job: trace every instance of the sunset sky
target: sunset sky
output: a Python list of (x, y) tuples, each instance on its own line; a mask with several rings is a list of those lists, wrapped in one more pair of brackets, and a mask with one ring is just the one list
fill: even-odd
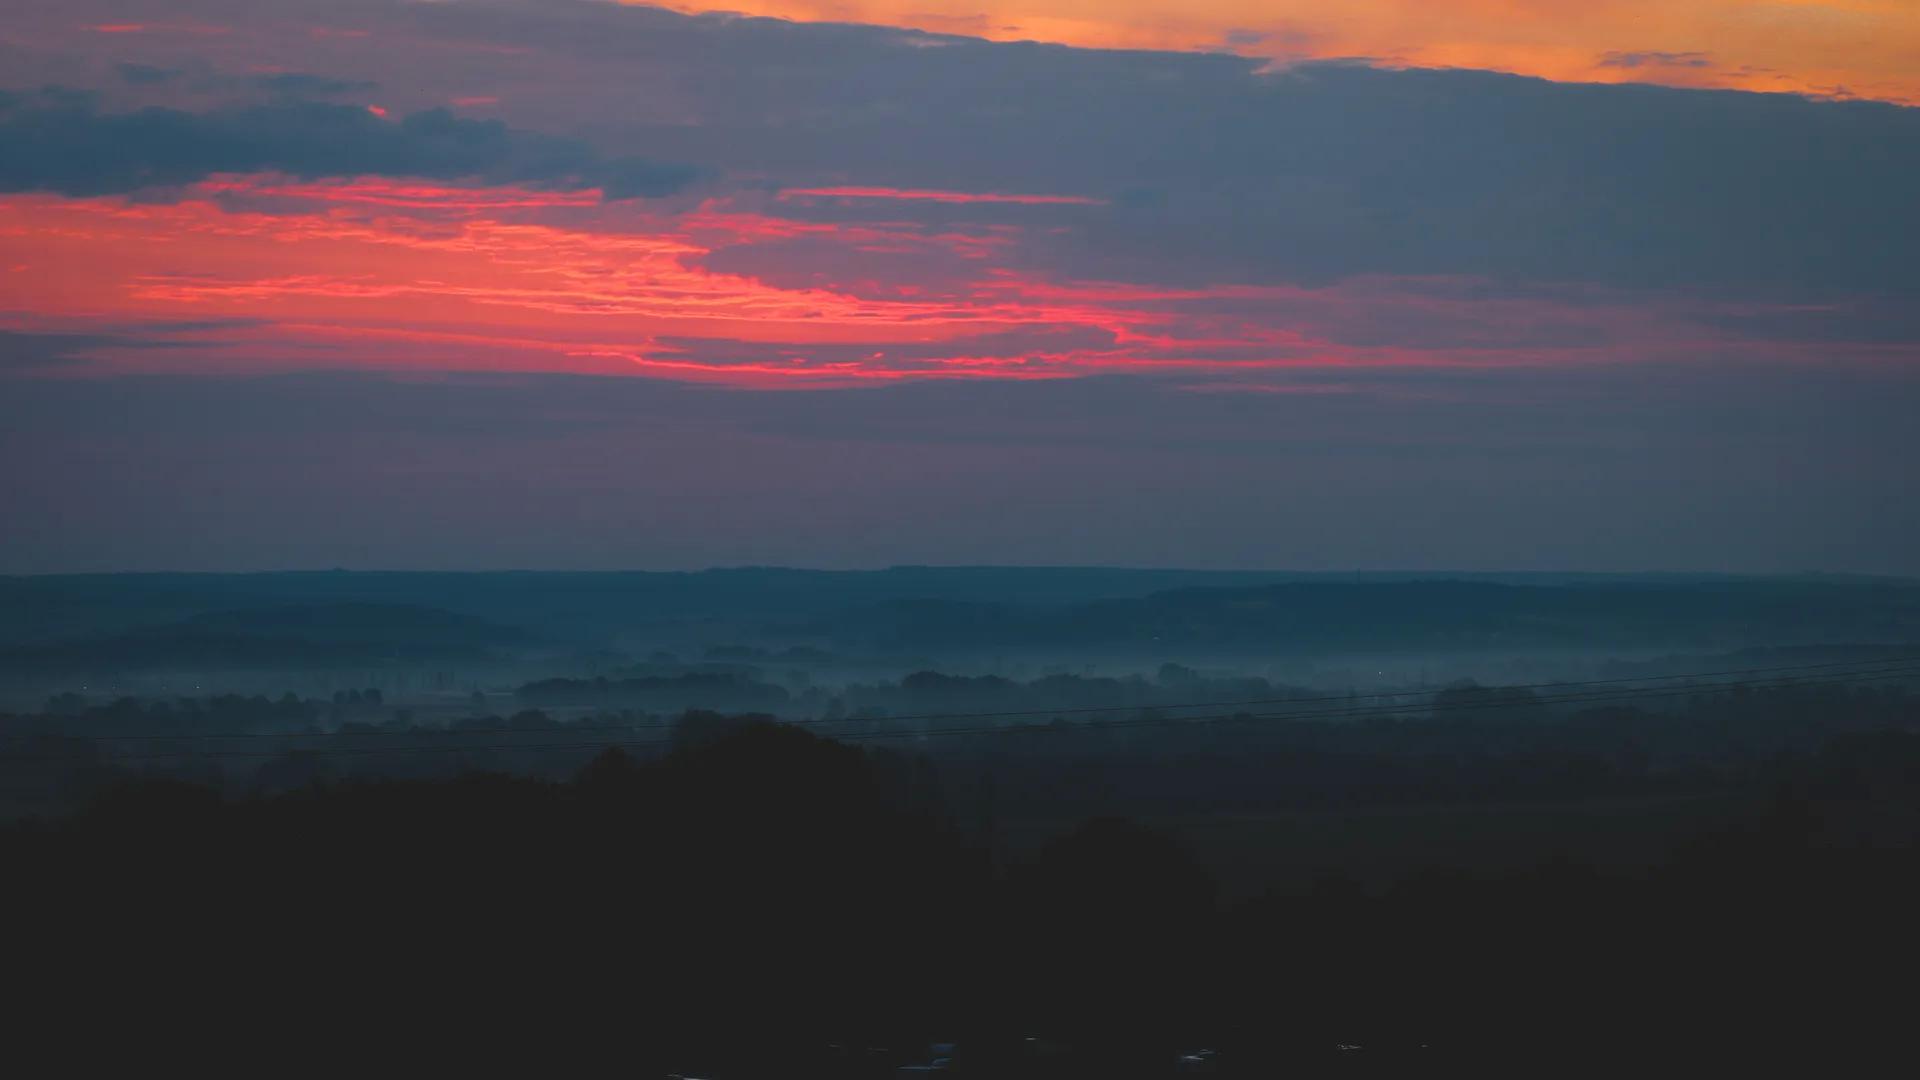
[(1920, 5), (1907, 0), (1186, 0), (951, 0), (735, 4), (736, 16), (569, 0), (10, 0), (0, 23), (0, 571), (321, 567), (690, 567), (725, 564), (1106, 563), (1243, 567), (1920, 571), (1920, 107)]

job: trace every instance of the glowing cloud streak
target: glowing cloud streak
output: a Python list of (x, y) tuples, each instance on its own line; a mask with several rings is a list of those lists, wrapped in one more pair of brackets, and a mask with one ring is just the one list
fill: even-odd
[[(0, 262), (10, 267), (7, 329), (69, 330), (137, 324), (170, 348), (97, 348), (81, 371), (218, 371), (367, 366), (410, 369), (622, 372), (742, 385), (841, 385), (920, 378), (1034, 379), (1117, 373), (1192, 374), (1248, 384), (1250, 373), (1306, 368), (1554, 365), (1690, 357), (1737, 340), (1687, 305), (1590, 294), (1553, 298), (1481, 296), (1446, 279), (1361, 279), (1323, 287), (1235, 285), (1183, 288), (1055, 279), (1010, 265), (1026, 237), (1021, 227), (993, 223), (973, 232), (891, 221), (817, 223), (772, 217), (718, 198), (682, 214), (599, 203), (588, 193), (371, 179), (309, 183), (273, 176), (221, 176), (174, 203), (20, 195), (0, 200)], [(853, 270), (786, 284), (787, 245), (799, 239), (858, 257), (884, 257), (902, 277), (875, 289)], [(1911, 362), (1912, 346), (1827, 345), (1821, 354)], [(1748, 357), (1805, 360), (1806, 345), (1742, 341)], [(731, 270), (713, 268), (721, 253), (732, 253)], [(170, 324), (195, 328), (169, 341)]]

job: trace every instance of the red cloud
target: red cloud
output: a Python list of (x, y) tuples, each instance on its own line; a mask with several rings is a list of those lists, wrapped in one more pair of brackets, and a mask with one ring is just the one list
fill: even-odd
[[(1324, 287), (1225, 285), (1186, 288), (1060, 279), (1022, 265), (1023, 230), (1001, 225), (980, 236), (895, 221), (809, 223), (766, 217), (714, 200), (685, 215), (600, 201), (595, 193), (389, 180), (299, 181), (273, 176), (228, 176), (205, 182), (175, 204), (35, 195), (0, 198), (0, 243), (8, 264), (36, 268), (10, 280), (10, 305), (54, 329), (104, 322), (150, 325), (219, 322), (236, 328), (166, 349), (101, 350), (94, 361), (110, 370), (248, 370), (368, 365), (422, 369), (622, 372), (757, 386), (819, 386), (908, 379), (1040, 379), (1116, 373), (1156, 373), (1255, 386), (1261, 373), (1307, 368), (1542, 366), (1692, 358), (1736, 346), (1751, 360), (1916, 359), (1913, 343), (1800, 343), (1741, 337), (1740, 322), (1704, 303), (1580, 292), (1518, 296), (1451, 279), (1356, 278)], [(783, 258), (847, 272), (774, 273)], [(760, 253), (717, 263), (716, 251)]]

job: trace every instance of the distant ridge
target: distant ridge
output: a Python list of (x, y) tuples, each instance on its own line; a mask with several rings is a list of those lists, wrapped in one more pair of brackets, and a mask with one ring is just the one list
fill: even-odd
[(208, 641), (224, 637), (311, 640), (329, 649), (492, 648), (538, 640), (562, 646), (599, 647), (616, 640), (642, 643), (838, 643), (866, 649), (1225, 649), (1236, 652), (1340, 648), (1566, 648), (1634, 646), (1662, 649), (1726, 649), (1832, 641), (1903, 642), (1915, 639), (1920, 581), (1847, 575), (1358, 572), (1326, 573), (1061, 567), (899, 567), (865, 572), (739, 566), (693, 572), (511, 572), (311, 571), (228, 574), (98, 574), (0, 578), (0, 649), (147, 635), (126, 647), (155, 647), (152, 633)]
[(187, 667), (300, 667), (438, 659), (487, 659), (495, 649), (529, 644), (536, 639), (526, 631), (458, 613), (406, 604), (345, 603), (222, 610), (200, 613), (178, 621), (134, 628), (120, 633), (17, 645), (0, 651), (0, 665), (41, 669)]

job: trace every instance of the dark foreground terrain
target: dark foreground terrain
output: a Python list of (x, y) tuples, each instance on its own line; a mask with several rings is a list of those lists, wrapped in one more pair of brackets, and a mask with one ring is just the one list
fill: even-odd
[(1471, 1066), (1485, 1074), (1776, 1066), (1785, 1061), (1911, 1060), (1915, 914), (1920, 904), (1920, 737), (1895, 728), (1838, 732), (1716, 774), (1725, 815), (1645, 866), (1604, 870), (1575, 856), (1493, 871), (1433, 866), (1378, 888), (1330, 874), (1305, 887), (1229, 901), (1181, 845), (1128, 819), (1100, 818), (1011, 859), (927, 788), (925, 763), (766, 723), (728, 727), (644, 762), (610, 749), (565, 782), (482, 774), (447, 780), (353, 780), (252, 797), (171, 780), (107, 784), (74, 816), (15, 823), (0, 833), (6, 878), (11, 1047), (21, 1061), (47, 1052), (71, 1074), (131, 1063), (142, 1071), (768, 1077), (881, 1077), (932, 1064), (966, 1077), (1420, 1075)]

